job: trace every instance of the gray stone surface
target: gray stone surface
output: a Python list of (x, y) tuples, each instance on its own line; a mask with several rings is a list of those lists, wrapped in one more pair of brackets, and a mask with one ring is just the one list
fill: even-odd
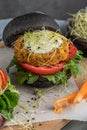
[(5, 18), (9, 18), (17, 16), (23, 14), (28, 13), (32, 11), (41, 11), (47, 13), (47, 14), (52, 16), (57, 19), (63, 19), (63, 20), (68, 18), (70, 16), (66, 13), (74, 13), (78, 11), (79, 9), (84, 8), (87, 6), (87, 0), (0, 0), (0, 19)]

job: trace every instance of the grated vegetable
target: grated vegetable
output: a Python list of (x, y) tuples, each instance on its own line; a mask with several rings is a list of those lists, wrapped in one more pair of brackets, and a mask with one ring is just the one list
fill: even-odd
[(72, 35), (76, 35), (82, 38), (87, 39), (87, 8), (83, 9), (82, 9), (77, 12), (77, 13), (72, 15), (72, 17), (74, 18), (70, 19), (71, 24), (71, 28), (69, 25), (70, 29), (70, 34)]

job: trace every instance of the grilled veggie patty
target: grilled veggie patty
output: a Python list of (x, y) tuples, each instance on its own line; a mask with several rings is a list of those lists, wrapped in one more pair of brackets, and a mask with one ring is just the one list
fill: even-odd
[(36, 66), (51, 66), (57, 64), (62, 61), (65, 60), (66, 60), (67, 56), (69, 52), (69, 42), (65, 37), (58, 33), (53, 31), (47, 30), (38, 30), (31, 32), (27, 32), (23, 35), (17, 39), (14, 45), (14, 53), (16, 58), (19, 62), (23, 62)]

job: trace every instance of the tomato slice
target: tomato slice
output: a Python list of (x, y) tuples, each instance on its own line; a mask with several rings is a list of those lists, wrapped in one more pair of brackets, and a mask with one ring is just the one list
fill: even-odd
[(58, 72), (63, 69), (63, 68), (66, 63), (67, 62), (62, 62), (57, 65), (53, 67), (38, 67), (30, 65), (26, 63), (20, 63), (20, 64), (22, 67), (30, 72), (42, 75), (49, 74), (54, 74)]
[[(42, 66), (44, 67), (39, 67), (27, 64), (28, 63), (19, 63), (24, 69), (29, 71), (30, 72), (42, 75), (43, 75), (47, 74), (45, 75), (50, 74), (54, 74), (62, 70), (66, 63), (66, 61), (63, 61), (57, 65), (50, 67)], [(69, 54), (67, 58), (67, 60), (71, 59), (76, 53), (77, 52), (77, 48), (72, 44), (70, 44), (69, 49)]]
[(0, 79), (2, 83), (2, 85), (0, 86), (3, 90), (5, 88), (8, 80), (8, 76), (1, 68), (0, 70)]
[(2, 77), (0, 73), (0, 92), (2, 89), (3, 84), (2, 81)]
[(74, 55), (75, 57), (75, 55), (77, 51), (77, 49), (74, 44), (71, 43), (69, 46), (69, 54), (67, 58), (67, 60), (71, 59)]

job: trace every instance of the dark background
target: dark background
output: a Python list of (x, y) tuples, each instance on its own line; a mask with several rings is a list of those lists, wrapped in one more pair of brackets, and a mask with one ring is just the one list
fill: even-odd
[(0, 0), (0, 19), (6, 18), (10, 18), (18, 16), (22, 14), (28, 13), (34, 11), (41, 11), (49, 15), (50, 15), (55, 18), (58, 19), (64, 20), (68, 18), (69, 17), (68, 13), (76, 13), (79, 9), (84, 8), (87, 6), (87, 0)]

